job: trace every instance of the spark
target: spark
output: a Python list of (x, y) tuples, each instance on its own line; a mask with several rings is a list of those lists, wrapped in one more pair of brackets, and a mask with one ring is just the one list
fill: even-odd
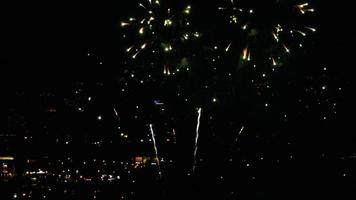
[(277, 43), (278, 41), (279, 43), (279, 39), (276, 33), (274, 32), (272, 32), (272, 34), (273, 36)]
[(309, 5), (308, 3), (302, 3), (304, 4), (295, 5), (299, 8), (303, 8)]
[(289, 50), (285, 44), (283, 44), (284, 50), (285, 48), (286, 53), (290, 53), (290, 48)]
[(226, 48), (225, 51), (228, 52), (230, 50), (231, 44), (230, 42), (229, 44)]
[(160, 178), (162, 175), (161, 169), (160, 166), (160, 162), (158, 154), (158, 150), (156, 144), (155, 135), (153, 129), (153, 125), (151, 124), (149, 124), (150, 131), (154, 147), (155, 153), (155, 157), (157, 164), (157, 166), (159, 173)]
[(126, 50), (127, 54), (128, 53), (132, 50), (134, 46), (132, 46), (128, 48)]
[(139, 53), (138, 51), (137, 54), (136, 52), (133, 56), (132, 54), (132, 59), (136, 59), (136, 58)]
[(167, 75), (171, 75), (170, 70), (167, 66)]
[(241, 135), (244, 129), (244, 126), (242, 126), (239, 132), (238, 133), (238, 134), (235, 139), (235, 142), (237, 142)]
[(148, 43), (144, 43), (141, 47), (141, 49), (145, 49), (147, 44)]
[(167, 52), (172, 51), (172, 49), (173, 49), (171, 45), (170, 44), (164, 48), (164, 51)]
[(164, 22), (164, 26), (167, 26), (165, 27), (170, 26), (172, 25), (172, 21), (170, 19), (166, 19)]
[(307, 34), (299, 30), (296, 30), (296, 32), (303, 36), (307, 36), (305, 35)]
[(130, 23), (125, 22), (121, 22), (121, 27), (125, 27), (130, 25)]
[(312, 12), (316, 11), (312, 8), (310, 8), (308, 3), (304, 3), (302, 4), (296, 5), (296, 6), (299, 10), (301, 13), (301, 14), (305, 14), (307, 12)]
[(199, 108), (198, 109), (198, 113), (197, 122), (196, 131), (195, 144), (194, 148), (193, 161), (193, 167), (192, 169), (194, 173), (196, 166), (196, 158), (198, 147), (199, 131), (200, 126), (201, 110), (203, 109)]
[(278, 25), (275, 27), (276, 32), (278, 33), (283, 31), (283, 29), (281, 25), (280, 24), (276, 24)]
[(146, 18), (145, 18), (141, 20), (140, 23), (140, 24), (144, 24), (146, 20)]
[(308, 27), (304, 27), (307, 29), (313, 32), (316, 32), (316, 28)]
[(273, 66), (277, 66), (277, 63), (273, 57), (271, 57), (272, 63)]
[(231, 19), (230, 23), (234, 23), (237, 24), (238, 23), (237, 16), (235, 15), (233, 15), (230, 17)]
[(184, 11), (185, 14), (190, 14), (191, 6), (189, 4)]
[(174, 142), (176, 145), (176, 134), (175, 129), (174, 127), (172, 131), (174, 131), (172, 133), (174, 137)]
[(113, 110), (115, 114), (115, 116), (116, 116), (118, 121), (120, 121), (120, 118), (116, 109), (114, 107)]
[(141, 3), (139, 3), (139, 6), (145, 9), (148, 9)]
[(156, 20), (155, 19), (155, 18), (151, 16), (148, 21), (149, 26), (150, 25), (152, 21)]
[(197, 32), (196, 31), (193, 35), (197, 38), (201, 37), (199, 36), (201, 35)]
[(164, 69), (163, 74), (167, 75), (171, 75), (171, 74), (170, 70), (168, 66), (164, 65)]
[(277, 42), (279, 42), (279, 33), (283, 31), (283, 30), (280, 24), (278, 24), (275, 28), (274, 26), (274, 31), (272, 31), (272, 34), (274, 38), (276, 41)]
[(146, 28), (142, 27), (139, 29), (139, 34), (142, 34), (140, 35), (144, 34), (144, 29)]
[(243, 60), (246, 60), (248, 57), (248, 48), (247, 47), (243, 49)]

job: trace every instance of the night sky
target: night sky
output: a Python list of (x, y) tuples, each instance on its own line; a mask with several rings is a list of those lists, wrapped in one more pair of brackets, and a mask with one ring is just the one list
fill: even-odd
[[(68, 1), (0, 3), (0, 58), (3, 107), (0, 128), (0, 199), (192, 199), (294, 199), (321, 198), (352, 199), (356, 194), (356, 138), (353, 124), (355, 107), (353, 78), (355, 35), (352, 2), (311, 0), (303, 7), (305, 1), (291, 0), (249, 0), (234, 1), (226, 0), (198, 1), (161, 0), (159, 5), (148, 1), (113, 1), (72, 2)], [(147, 163), (141, 162), (139, 158), (148, 159)], [(8, 169), (15, 170), (10, 176)]]

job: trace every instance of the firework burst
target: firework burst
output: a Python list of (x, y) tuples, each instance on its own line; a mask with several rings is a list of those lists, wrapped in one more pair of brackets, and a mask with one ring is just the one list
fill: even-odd
[(141, 10), (142, 16), (134, 17), (130, 17), (128, 20), (121, 22), (121, 27), (125, 29), (125, 33), (131, 37), (129, 38), (124, 35), (129, 44), (126, 50), (127, 55), (132, 63), (137, 66), (150, 67), (157, 73), (162, 73), (165, 75), (172, 75), (183, 70), (189, 70), (190, 61), (192, 56), (193, 56), (189, 49), (191, 44), (200, 37), (200, 33), (192, 30), (189, 18), (192, 10), (190, 5), (183, 6), (181, 9), (171, 9), (169, 5), (163, 4), (168, 2), (153, 1), (149, 0), (139, 4)]
[(223, 49), (225, 53), (232, 52), (240, 54), (240, 61), (258, 63), (257, 61), (267, 62), (274, 67), (282, 64), (284, 58), (292, 53), (297, 49), (302, 47), (310, 33), (316, 32), (316, 28), (309, 25), (310, 17), (314, 12), (314, 10), (309, 3), (286, 0), (267, 0), (263, 1), (253, 0), (230, 0), (227, 5), (218, 8), (222, 13), (228, 24), (228, 32)]

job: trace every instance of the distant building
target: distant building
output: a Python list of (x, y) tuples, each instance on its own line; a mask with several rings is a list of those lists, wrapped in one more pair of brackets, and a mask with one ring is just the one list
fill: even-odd
[[(157, 164), (157, 159), (155, 157), (143, 156), (136, 156), (134, 159), (135, 168), (141, 167), (139, 168), (155, 165)], [(162, 159), (159, 161), (161, 162), (164, 160)]]
[(16, 164), (14, 162), (15, 158), (11, 156), (0, 156), (0, 181), (8, 181), (12, 179), (16, 176), (15, 165)]

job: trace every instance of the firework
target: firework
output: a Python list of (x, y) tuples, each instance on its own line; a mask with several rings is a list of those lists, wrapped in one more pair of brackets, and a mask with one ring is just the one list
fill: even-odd
[(239, 132), (238, 133), (238, 134), (235, 139), (235, 142), (237, 142), (241, 135), (244, 129), (244, 126), (242, 126)]
[(116, 109), (114, 107), (113, 110), (118, 121), (119, 123), (120, 119), (120, 118)]
[(267, 0), (263, 1), (255, 0), (232, 0), (227, 2), (227, 5), (218, 8), (228, 20), (229, 37), (228, 37), (224, 48), (226, 53), (232, 51), (237, 54), (241, 54), (240, 58), (242, 62), (250, 62), (257, 63), (261, 61), (265, 63), (267, 61), (270, 65), (275, 66), (282, 64), (283, 59), (290, 54), (294, 52), (294, 49), (302, 48), (307, 36), (311, 33), (316, 32), (316, 28), (309, 25), (310, 15), (315, 12), (309, 3), (295, 1), (277, 0)]
[(157, 166), (160, 178), (162, 175), (162, 174), (160, 166), (160, 162), (158, 154), (158, 151), (156, 143), (155, 136), (153, 129), (153, 125), (151, 124), (149, 124), (150, 131), (153, 143), (155, 154), (155, 159), (157, 163)]
[(192, 169), (194, 173), (196, 166), (196, 159), (198, 147), (199, 131), (200, 126), (201, 110), (203, 109), (199, 108), (198, 109), (197, 124), (196, 128), (196, 132), (195, 143), (194, 147), (193, 162), (193, 167)]
[(121, 22), (121, 26), (132, 38), (126, 38), (128, 43), (130, 43), (126, 50), (126, 52), (130, 60), (135, 66), (139, 65), (146, 68), (149, 67), (153, 68), (153, 71), (161, 74), (163, 72), (164, 75), (172, 75), (189, 67), (190, 59), (193, 55), (189, 51), (189, 46), (191, 46), (192, 42), (200, 37), (201, 33), (192, 30), (189, 19), (192, 9), (190, 5), (187, 5), (180, 9), (171, 9), (166, 3), (168, 2), (148, 1), (140, 3), (139, 7), (144, 15), (136, 17), (131, 17), (125, 21)]

